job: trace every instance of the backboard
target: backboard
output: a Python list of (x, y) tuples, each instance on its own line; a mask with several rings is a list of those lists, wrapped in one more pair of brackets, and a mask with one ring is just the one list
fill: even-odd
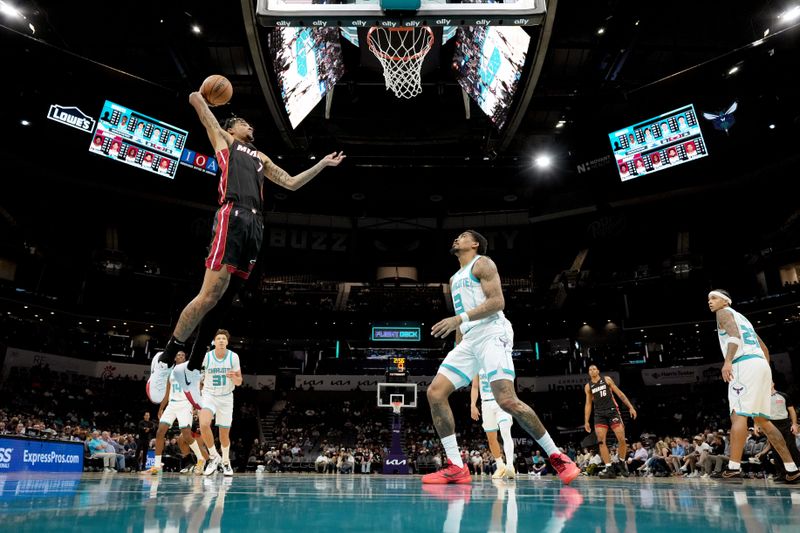
[(383, 11), (380, 0), (339, 0), (334, 3), (316, 3), (322, 0), (257, 0), (257, 16), (260, 24), (264, 26), (291, 27), (301, 26), (322, 27), (338, 26), (342, 27), (365, 28), (374, 26), (387, 27), (442, 26), (528, 26), (541, 24), (546, 10), (544, 0), (507, 0), (499, 4), (492, 0), (466, 1), (422, 0), (418, 10), (412, 11)]
[(415, 408), (417, 405), (417, 383), (377, 383), (377, 406), (387, 408), (393, 407), (393, 402), (400, 401), (402, 402), (401, 406), (405, 408)]

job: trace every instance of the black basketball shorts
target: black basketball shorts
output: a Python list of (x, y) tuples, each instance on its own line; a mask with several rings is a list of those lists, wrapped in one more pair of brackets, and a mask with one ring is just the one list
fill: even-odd
[(220, 207), (215, 216), (212, 239), (205, 265), (209, 270), (218, 271), (224, 267), (232, 274), (244, 279), (248, 278), (255, 265), (263, 240), (263, 216), (256, 210), (239, 206), (229, 202)]
[(599, 427), (612, 428), (623, 425), (621, 416), (618, 410), (614, 410), (612, 411), (596, 412), (594, 418), (595, 427)]

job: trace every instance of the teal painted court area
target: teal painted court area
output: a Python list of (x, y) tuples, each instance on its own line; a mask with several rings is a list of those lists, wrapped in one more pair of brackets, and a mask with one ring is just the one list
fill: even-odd
[(759, 479), (735, 485), (707, 480), (624, 479), (607, 481), (579, 477), (572, 487), (565, 487), (554, 479), (520, 479), (510, 482), (478, 478), (469, 486), (422, 486), (418, 477), (251, 474), (225, 478), (221, 476), (207, 478), (166, 474), (158, 478), (116, 474), (86, 474), (81, 477), (0, 475), (0, 528), (4, 531), (119, 531), (277, 531), (295, 532), (360, 531), (402, 532), (521, 532), (525, 531), (564, 532), (711, 532), (732, 531), (752, 533), (800, 531), (800, 487), (781, 487)]

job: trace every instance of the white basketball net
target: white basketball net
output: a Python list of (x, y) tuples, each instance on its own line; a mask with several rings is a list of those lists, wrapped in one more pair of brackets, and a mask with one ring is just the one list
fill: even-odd
[(380, 62), (383, 68), (386, 88), (392, 90), (396, 97), (410, 99), (421, 93), (421, 68), (425, 58), (432, 46), (434, 38), (432, 30), (427, 26), (416, 28), (405, 27), (395, 28), (372, 27), (367, 35), (369, 49)]

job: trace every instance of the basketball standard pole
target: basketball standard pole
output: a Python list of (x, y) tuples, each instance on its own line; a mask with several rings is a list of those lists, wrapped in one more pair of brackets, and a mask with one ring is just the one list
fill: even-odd
[(401, 446), (400, 439), (402, 432), (402, 413), (396, 413), (392, 412), (391, 435), (391, 444), (388, 456), (384, 459), (383, 468), (383, 474), (398, 475), (409, 475), (409, 470), (408, 459)]

